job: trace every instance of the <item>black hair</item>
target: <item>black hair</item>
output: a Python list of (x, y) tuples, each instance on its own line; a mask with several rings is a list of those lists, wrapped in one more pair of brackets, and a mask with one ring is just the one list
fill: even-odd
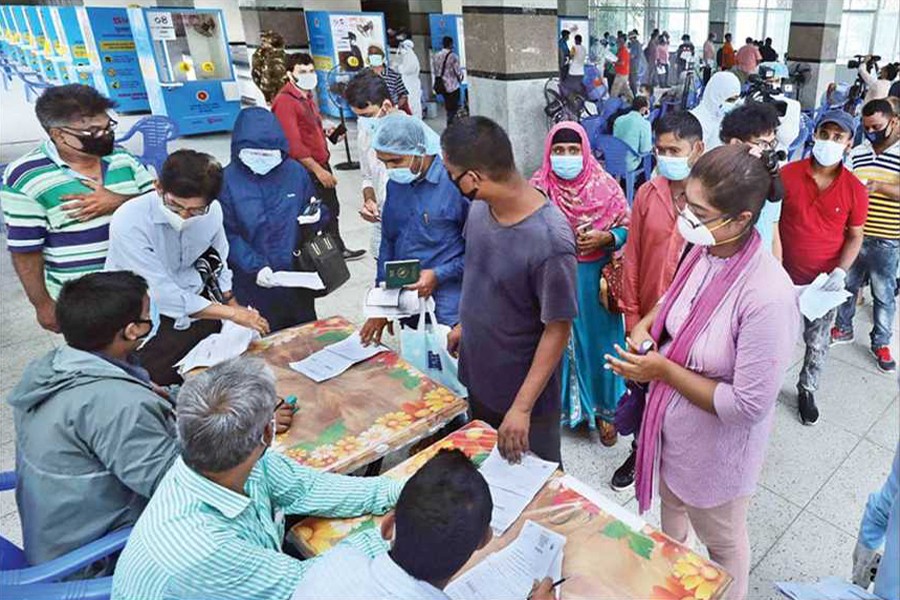
[(690, 36), (687, 34), (683, 34), (681, 38), (683, 40), (681, 41), (686, 41), (690, 40)]
[(638, 95), (634, 98), (632, 102), (631, 108), (638, 111), (644, 108), (649, 108), (649, 101), (646, 97)]
[(90, 273), (65, 283), (58, 297), (55, 310), (56, 318), (67, 345), (85, 351), (94, 351), (106, 348), (127, 325), (141, 319), (144, 298), (148, 289), (146, 281), (140, 276), (128, 271), (110, 271)]
[(565, 38), (569, 36), (570, 35), (570, 31), (566, 29), (562, 29), (560, 33), (561, 37)]
[(391, 98), (389, 90), (383, 78), (371, 71), (365, 70), (350, 80), (344, 91), (344, 96), (349, 105), (354, 108), (360, 109), (364, 109), (371, 105), (381, 106), (385, 100), (390, 100)]
[(70, 84), (47, 88), (35, 102), (35, 113), (42, 127), (47, 131), (54, 127), (66, 126), (73, 121), (96, 116), (105, 113), (116, 106), (115, 102), (99, 93), (95, 88), (80, 84)]
[(894, 112), (893, 107), (887, 99), (874, 99), (876, 100), (871, 100), (864, 105), (862, 111), (862, 116), (871, 116), (879, 112), (889, 118), (896, 116)]
[(620, 31), (617, 34), (617, 39), (624, 40), (626, 39), (626, 35), (624, 32)]
[(715, 32), (710, 32), (708, 35), (707, 39), (709, 40), (713, 40), (717, 37), (716, 36)]
[(766, 37), (764, 43), (766, 46), (771, 46), (772, 42), (772, 38), (770, 37)]
[(610, 33), (607, 31), (603, 33), (603, 36), (604, 38), (609, 37)]
[(883, 67), (886, 76), (886, 80), (891, 81), (895, 79), (897, 75), (900, 70), (900, 66), (898, 66), (898, 63), (889, 63)]
[(314, 65), (314, 60), (310, 54), (303, 52), (297, 53), (290, 53), (285, 56), (285, 67), (287, 72), (292, 72), (295, 66), (299, 65), (303, 66), (308, 65)]
[(730, 33), (725, 33), (724, 37), (729, 40), (732, 38), (732, 34)]
[(444, 36), (442, 39), (442, 47), (445, 49), (452, 49), (454, 45), (453, 37), (449, 36)]
[(699, 121), (694, 115), (687, 111), (670, 111), (654, 122), (654, 132), (657, 137), (667, 133), (672, 133), (677, 139), (691, 141), (691, 142), (703, 140), (703, 132), (702, 127)]
[(574, 40), (575, 44), (581, 44), (583, 39), (581, 35), (580, 34), (576, 34), (574, 37)]
[(743, 142), (747, 142), (753, 137), (762, 135), (776, 130), (779, 124), (777, 109), (771, 104), (751, 101), (740, 106), (725, 115), (721, 123), (719, 136), (721, 141), (726, 143), (735, 138)]
[(441, 137), (441, 145), (448, 162), (466, 171), (473, 170), (484, 172), (496, 181), (505, 181), (516, 169), (512, 146), (507, 134), (501, 126), (487, 117), (479, 116), (472, 116), (458, 119), (444, 131)]
[(754, 41), (751, 37), (747, 37), (745, 41), (748, 44), (754, 43)]
[(217, 198), (222, 186), (223, 172), (221, 165), (211, 156), (207, 154), (188, 149), (183, 149), (170, 154), (164, 163), (159, 178), (159, 183), (163, 190), (180, 198), (190, 198), (199, 197), (205, 199), (208, 204)]
[(568, 127), (564, 127), (556, 131), (551, 140), (551, 145), (564, 143), (581, 144), (582, 140), (578, 132), (573, 129)]
[(395, 507), (395, 537), (390, 556), (408, 575), (420, 580), (433, 583), (444, 582), (452, 577), (469, 559), (485, 538), (489, 529), (493, 504), (487, 483), (474, 464), (458, 449), (440, 451), (416, 472), (405, 484)]
[(710, 203), (726, 215), (736, 215), (745, 211), (752, 212), (754, 224), (758, 218), (771, 186), (772, 177), (763, 160), (750, 154), (750, 148), (744, 144), (720, 146), (702, 155), (691, 169), (690, 178), (699, 180)]

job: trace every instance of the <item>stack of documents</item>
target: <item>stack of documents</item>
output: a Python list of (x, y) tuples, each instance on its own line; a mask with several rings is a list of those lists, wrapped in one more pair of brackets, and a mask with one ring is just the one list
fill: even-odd
[(523, 455), (520, 464), (511, 464), (500, 455), (496, 446), (480, 468), (480, 472), (488, 483), (494, 506), (492, 516), (491, 525), (497, 535), (501, 535), (511, 526), (557, 468), (559, 464), (543, 460), (530, 453)]
[(385, 346), (375, 344), (368, 346), (362, 345), (359, 333), (355, 333), (340, 342), (330, 345), (300, 361), (288, 363), (292, 369), (308, 377), (317, 383), (330, 379), (339, 375), (355, 364), (388, 350)]
[(565, 537), (531, 521), (527, 521), (518, 537), (507, 547), (490, 555), (445, 588), (446, 595), (455, 600), (524, 600), (530, 593), (535, 579), (540, 580), (548, 576), (556, 582), (561, 579)]
[(281, 271), (277, 271), (271, 274), (271, 281), (278, 287), (303, 288), (313, 290), (324, 290), (325, 286), (317, 272)]
[(829, 277), (826, 273), (820, 273), (812, 283), (806, 286), (798, 286), (800, 311), (808, 320), (814, 320), (822, 317), (830, 310), (842, 304), (852, 295), (844, 289), (836, 291), (826, 291), (821, 289)]
[[(420, 310), (418, 291), (399, 288), (393, 289), (385, 289), (378, 286), (367, 291), (364, 303), (364, 317), (369, 318), (376, 318), (399, 319), (419, 314)], [(427, 301), (432, 302), (431, 310), (434, 310), (433, 301), (430, 297)]]
[(195, 368), (210, 367), (240, 355), (248, 348), (251, 342), (260, 337), (256, 331), (242, 326), (230, 321), (224, 321), (220, 333), (210, 335), (200, 342), (175, 365), (182, 376)]
[(775, 587), (784, 595), (792, 600), (879, 600), (879, 598), (863, 589), (838, 577), (830, 577), (814, 583), (790, 582), (775, 582)]

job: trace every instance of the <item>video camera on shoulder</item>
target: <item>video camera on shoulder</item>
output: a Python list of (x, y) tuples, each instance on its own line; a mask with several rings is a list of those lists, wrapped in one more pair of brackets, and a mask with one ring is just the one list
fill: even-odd
[(777, 95), (784, 95), (784, 90), (771, 84), (767, 81), (775, 76), (775, 70), (769, 67), (760, 66), (758, 74), (753, 74), (749, 75), (748, 80), (749, 86), (743, 96), (748, 100), (770, 104), (775, 108), (779, 117), (784, 117), (787, 111), (787, 102), (773, 98)]
[(865, 64), (867, 71), (871, 71), (873, 68), (877, 68), (877, 64), (881, 59), (881, 57), (875, 55), (871, 56), (866, 60), (868, 55), (855, 55), (854, 58), (847, 63), (847, 67), (851, 69), (858, 69), (860, 65)]

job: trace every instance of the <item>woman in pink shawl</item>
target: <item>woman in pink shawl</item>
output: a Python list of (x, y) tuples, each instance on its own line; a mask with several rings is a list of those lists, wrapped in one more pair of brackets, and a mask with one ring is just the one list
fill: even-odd
[(613, 344), (625, 338), (622, 315), (610, 313), (598, 301), (601, 271), (626, 242), (629, 210), (623, 191), (592, 155), (586, 132), (577, 122), (564, 122), (556, 125), (548, 134), (542, 166), (531, 178), (532, 185), (544, 191), (567, 218), (576, 236), (578, 251), (578, 289), (579, 315), (574, 321), (569, 345), (563, 360), (562, 412), (564, 420), (571, 428), (586, 420), (590, 428), (599, 427), (602, 443), (607, 446), (615, 444), (617, 436), (613, 421), (616, 405), (624, 390), (624, 383), (621, 378), (602, 368), (604, 352), (612, 352)]
[[(792, 282), (778, 261), (763, 246), (755, 227), (771, 182), (764, 163), (742, 145), (721, 146), (702, 156), (692, 169), (685, 188), (686, 206), (677, 219), (679, 232), (693, 247), (685, 257), (663, 300), (632, 329), (628, 351), (616, 347), (619, 357), (606, 356), (610, 369), (633, 381), (650, 382), (638, 440), (635, 483), (640, 512), (648, 511), (656, 489), (661, 497), (661, 523), (664, 533), (684, 543), (692, 527), (708, 550), (710, 558), (722, 565), (735, 580), (725, 596), (729, 600), (742, 600), (746, 597), (751, 559), (747, 525), (747, 510), (761, 470), (774, 415), (776, 401), (796, 342), (800, 320)], [(635, 351), (646, 343), (655, 347), (644, 356)]]

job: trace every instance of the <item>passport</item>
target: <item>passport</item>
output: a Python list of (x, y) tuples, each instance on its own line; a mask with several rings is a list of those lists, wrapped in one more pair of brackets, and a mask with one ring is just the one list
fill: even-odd
[(385, 262), (385, 285), (387, 289), (393, 289), (416, 283), (419, 278), (421, 269), (419, 259), (411, 260), (389, 261)]

